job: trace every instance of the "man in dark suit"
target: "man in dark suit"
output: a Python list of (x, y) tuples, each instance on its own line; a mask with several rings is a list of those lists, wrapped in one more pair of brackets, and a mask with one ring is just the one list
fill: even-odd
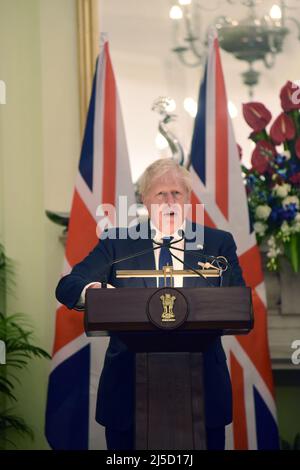
[[(56, 290), (57, 299), (71, 309), (84, 301), (86, 288), (99, 288), (104, 277), (112, 287), (155, 287), (160, 285), (156, 279), (144, 278), (120, 279), (116, 278), (116, 269), (156, 269), (161, 268), (162, 257), (171, 261), (170, 251), (188, 265), (199, 269), (199, 262), (203, 261), (205, 255), (223, 256), (228, 260), (230, 267), (223, 275), (223, 286), (244, 285), (241, 271), (236, 253), (236, 246), (231, 233), (197, 225), (186, 220), (184, 208), (189, 201), (191, 189), (190, 173), (171, 159), (162, 159), (155, 162), (147, 168), (140, 180), (140, 193), (149, 215), (149, 220), (129, 229), (120, 229), (105, 232), (96, 248), (66, 276), (61, 279)], [(112, 336), (106, 354), (99, 385), (96, 415), (96, 420), (106, 428), (107, 448), (113, 450), (134, 449), (134, 402), (135, 360), (134, 353), (130, 352), (117, 336)], [(207, 449), (225, 449), (225, 426), (232, 421), (232, 399), (231, 384), (225, 355), (219, 336), (204, 353), (204, 378)], [(175, 277), (175, 287), (187, 287), (206, 286), (207, 282), (199, 277), (179, 279)], [(170, 236), (173, 241), (178, 240), (178, 248), (186, 249), (189, 242), (189, 251), (184, 253), (168, 247), (153, 251), (153, 238), (160, 242), (170, 241)], [(144, 250), (149, 250), (146, 254), (112, 265), (113, 261), (133, 255)], [(219, 279), (212, 279), (211, 283), (218, 287)], [(181, 240), (180, 232), (185, 234), (185, 239)], [(197, 243), (200, 232), (202, 243)]]

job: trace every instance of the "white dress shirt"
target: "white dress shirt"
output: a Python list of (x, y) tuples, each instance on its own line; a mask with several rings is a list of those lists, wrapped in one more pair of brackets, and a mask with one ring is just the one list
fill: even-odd
[[(178, 232), (185, 229), (185, 223), (174, 233), (170, 235), (165, 235), (159, 232), (157, 228), (153, 225), (150, 220), (150, 226), (153, 231), (154, 229), (156, 233), (153, 240), (159, 243), (163, 243), (163, 237), (173, 237), (172, 244), (175, 240), (179, 241), (173, 245), (176, 248), (183, 250), (184, 248), (184, 239), (180, 236)], [(180, 270), (184, 269), (183, 263), (178, 260), (184, 261), (184, 252), (175, 249), (170, 246), (170, 252), (174, 254), (179, 260), (172, 257), (173, 267), (174, 270)], [(183, 276), (174, 276), (173, 279), (174, 283), (174, 287), (179, 287), (177, 288), (183, 287)], [(154, 251), (155, 263), (155, 267), (158, 271), (159, 265), (160, 247)], [(158, 246), (153, 242), (153, 249)], [(157, 278), (157, 288), (159, 285), (159, 278)]]

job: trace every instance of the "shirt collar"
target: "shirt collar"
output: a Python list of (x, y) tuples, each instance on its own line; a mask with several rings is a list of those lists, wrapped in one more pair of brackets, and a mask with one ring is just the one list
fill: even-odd
[(155, 241), (161, 243), (163, 237), (173, 237), (173, 240), (180, 240), (182, 237), (182, 233), (179, 232), (183, 231), (184, 233), (185, 229), (186, 222), (185, 219), (182, 225), (178, 230), (173, 233), (169, 235), (162, 234), (156, 227), (150, 219), (150, 230), (151, 230), (155, 231), (155, 235), (153, 238)]

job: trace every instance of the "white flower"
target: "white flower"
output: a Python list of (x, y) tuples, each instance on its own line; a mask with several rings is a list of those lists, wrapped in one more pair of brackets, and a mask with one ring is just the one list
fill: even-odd
[(253, 227), (256, 233), (261, 236), (264, 236), (265, 232), (266, 232), (267, 226), (265, 223), (258, 221), (254, 223)]
[(278, 250), (276, 250), (272, 248), (267, 252), (267, 257), (270, 258), (275, 258), (277, 257), (279, 253)]
[(300, 232), (300, 213), (298, 212), (295, 217), (293, 221), (292, 230), (293, 233), (297, 233)]
[(275, 258), (281, 253), (281, 249), (278, 246), (276, 240), (274, 236), (270, 236), (270, 237), (267, 242), (267, 243), (269, 247), (267, 254), (267, 257), (271, 259), (274, 258)]
[(277, 196), (282, 198), (286, 198), (288, 195), (291, 189), (291, 185), (289, 184), (285, 184), (279, 185), (277, 183), (273, 189), (273, 193)]
[(299, 198), (296, 196), (288, 196), (282, 201), (282, 205), (284, 208), (290, 204), (295, 204), (297, 209), (299, 208)]
[(291, 227), (290, 226), (287, 222), (288, 221), (284, 221), (281, 225), (280, 231), (281, 230), (283, 236), (287, 236), (290, 235), (291, 231)]
[(291, 157), (291, 152), (288, 150), (283, 150), (285, 151), (281, 152), (282, 156), (284, 156), (286, 160), (289, 160)]
[(272, 234), (267, 241), (268, 246), (271, 248), (276, 246), (276, 241), (274, 236)]
[(300, 223), (295, 223), (297, 224), (292, 225), (291, 229), (291, 233), (299, 233), (300, 231)]
[(284, 242), (286, 242), (290, 240), (290, 237), (293, 232), (293, 229), (291, 225), (286, 221), (283, 221), (281, 225), (280, 230), (278, 234), (279, 238)]
[(299, 222), (300, 224), (300, 213), (298, 212), (295, 217), (294, 220), (294, 221), (298, 223)]
[(258, 205), (255, 211), (256, 218), (262, 220), (267, 220), (271, 212), (271, 207), (267, 205)]

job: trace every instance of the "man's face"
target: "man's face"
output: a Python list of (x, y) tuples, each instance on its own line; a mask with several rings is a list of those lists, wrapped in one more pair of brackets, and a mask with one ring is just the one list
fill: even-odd
[(143, 198), (143, 202), (147, 209), (150, 217), (153, 223), (159, 230), (162, 234), (171, 234), (181, 227), (182, 224), (186, 215), (184, 212), (184, 204), (189, 203), (189, 193), (180, 175), (173, 171), (170, 171), (154, 179), (147, 193)]

